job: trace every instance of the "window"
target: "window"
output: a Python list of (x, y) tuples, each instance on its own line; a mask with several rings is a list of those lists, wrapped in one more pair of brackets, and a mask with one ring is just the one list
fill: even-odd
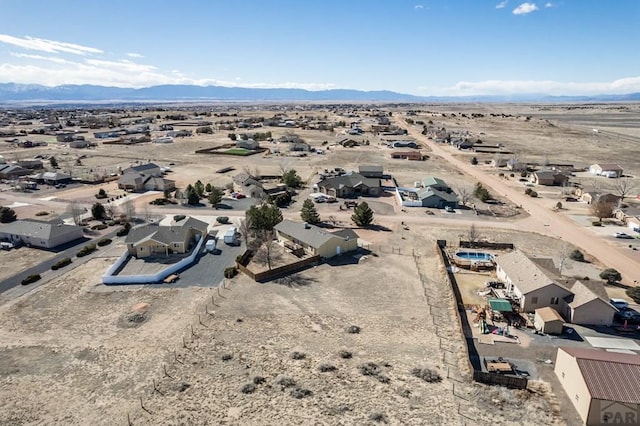
[(532, 297), (531, 302), (533, 304), (537, 304), (538, 302), (538, 297)]
[(175, 243), (173, 244), (174, 248), (176, 248), (180, 247), (180, 243)]
[(551, 300), (551, 305), (557, 305), (559, 301), (559, 298), (557, 297), (552, 297)]

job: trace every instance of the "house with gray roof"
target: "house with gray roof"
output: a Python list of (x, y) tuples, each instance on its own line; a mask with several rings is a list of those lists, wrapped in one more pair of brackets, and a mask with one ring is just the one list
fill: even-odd
[(0, 225), (0, 240), (14, 243), (14, 245), (23, 245), (40, 248), (51, 249), (72, 241), (83, 238), (83, 230), (81, 226), (63, 224), (61, 221), (41, 221), (33, 219), (22, 219), (9, 223)]
[(276, 230), (278, 241), (295, 254), (299, 255), (306, 254), (312, 256), (319, 256), (324, 258), (328, 258), (358, 249), (358, 236), (352, 229), (344, 229), (339, 231), (331, 232), (319, 227), (303, 222), (297, 222), (286, 219), (276, 225), (274, 229)]
[(589, 172), (595, 175), (599, 176), (603, 176), (613, 178), (618, 178), (622, 177), (623, 173), (623, 168), (617, 164), (612, 164), (600, 163), (598, 164), (594, 164), (589, 167)]
[(352, 172), (338, 176), (329, 177), (317, 183), (319, 191), (330, 196), (345, 198), (356, 197), (361, 195), (368, 196), (380, 196), (382, 191), (379, 178), (368, 178), (359, 173)]
[(123, 175), (130, 172), (141, 173), (147, 176), (161, 176), (162, 172), (161, 167), (153, 163), (144, 164), (127, 168), (127, 169), (123, 170)]
[(31, 173), (31, 171), (15, 164), (0, 164), (0, 179), (5, 179), (12, 180), (17, 179), (22, 176), (25, 176)]
[(187, 253), (197, 242), (201, 238), (206, 237), (208, 230), (208, 224), (192, 217), (186, 217), (179, 221), (175, 221), (168, 225), (163, 225), (155, 223), (140, 225), (132, 228), (126, 238), (125, 243), (130, 254), (138, 258), (143, 258), (155, 255), (163, 255), (180, 254)]
[(458, 207), (458, 197), (455, 193), (442, 191), (432, 187), (428, 187), (416, 190), (417, 199), (420, 200), (422, 207), (435, 208), (441, 208), (450, 207), (454, 209)]

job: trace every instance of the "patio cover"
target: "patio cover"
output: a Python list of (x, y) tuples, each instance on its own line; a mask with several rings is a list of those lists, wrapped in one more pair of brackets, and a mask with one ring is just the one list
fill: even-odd
[(489, 303), (492, 310), (500, 312), (512, 312), (513, 310), (509, 301), (504, 299), (489, 299)]

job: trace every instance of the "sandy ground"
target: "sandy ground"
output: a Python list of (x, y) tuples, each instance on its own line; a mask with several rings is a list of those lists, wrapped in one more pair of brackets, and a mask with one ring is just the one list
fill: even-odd
[[(384, 254), (385, 248), (357, 263), (342, 265), (323, 265), (300, 274), (294, 287), (274, 283), (255, 284), (242, 275), (229, 282), (226, 289), (173, 289), (163, 286), (113, 290), (97, 285), (97, 273), (107, 268), (114, 257), (98, 258), (19, 299), (4, 304), (0, 309), (0, 375), (1, 424), (120, 424), (130, 419), (133, 424), (341, 424), (367, 424), (378, 413), (391, 424), (462, 424), (472, 419), (480, 423), (511, 424), (519, 418), (516, 408), (531, 414), (532, 424), (555, 422), (548, 385), (537, 384), (540, 394), (504, 392), (468, 383), (464, 378), (468, 373), (460, 332), (456, 325), (451, 296), (432, 243), (427, 243), (414, 255)], [(410, 374), (417, 367), (432, 369), (443, 378), (440, 383), (428, 383)], [(139, 303), (150, 304), (141, 323), (132, 322), (131, 309)], [(363, 376), (361, 366), (371, 362), (377, 364), (376, 376)], [(255, 379), (259, 383), (250, 394), (240, 390)], [(283, 375), (294, 380), (296, 385), (280, 385)], [(351, 325), (362, 327), (359, 335), (346, 332)], [(327, 364), (337, 369), (322, 373), (318, 367)], [(305, 353), (304, 359), (292, 359), (294, 351)], [(352, 358), (342, 358), (340, 351), (350, 351)], [(305, 389), (312, 393), (297, 399)], [(392, 248), (395, 236), (386, 242)], [(512, 407), (501, 411), (497, 406)]]

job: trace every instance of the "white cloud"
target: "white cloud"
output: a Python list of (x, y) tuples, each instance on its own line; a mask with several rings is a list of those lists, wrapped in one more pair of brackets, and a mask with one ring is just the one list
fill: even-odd
[(71, 64), (72, 62), (58, 57), (54, 57), (37, 55), (20, 53), (10, 52), (11, 56), (19, 58), (23, 58), (37, 60), (47, 61), (59, 64)]
[(496, 5), (496, 9), (501, 9), (506, 7), (508, 3), (508, 0), (504, 0)]
[(513, 10), (513, 14), (518, 15), (527, 14), (538, 10), (538, 6), (534, 3), (530, 3), (526, 2), (521, 4)]
[(70, 43), (55, 41), (27, 36), (20, 38), (4, 34), (0, 34), (0, 43), (8, 44), (29, 50), (36, 50), (49, 53), (70, 53), (80, 55), (103, 53), (103, 51), (95, 48)]
[(544, 7), (546, 8), (550, 8), (554, 7), (554, 4), (550, 2), (547, 2)]
[(86, 59), (85, 63), (95, 67), (109, 69), (114, 69), (123, 71), (128, 72), (149, 72), (158, 69), (154, 66), (135, 63), (131, 61), (126, 60), (116, 61), (111, 61), (96, 59)]
[(416, 4), (414, 7), (414, 9), (424, 9), (424, 5), (420, 4)]
[(463, 81), (447, 88), (425, 87), (419, 87), (420, 92), (427, 95), (446, 96), (508, 95), (523, 94), (568, 95), (587, 95), (610, 94), (620, 94), (640, 92), (640, 76), (617, 79), (610, 82), (560, 82), (548, 80), (490, 80), (478, 82), (471, 82)]
[(142, 54), (136, 53), (131, 52), (126, 54), (128, 57), (135, 58), (144, 58), (144, 56)]

